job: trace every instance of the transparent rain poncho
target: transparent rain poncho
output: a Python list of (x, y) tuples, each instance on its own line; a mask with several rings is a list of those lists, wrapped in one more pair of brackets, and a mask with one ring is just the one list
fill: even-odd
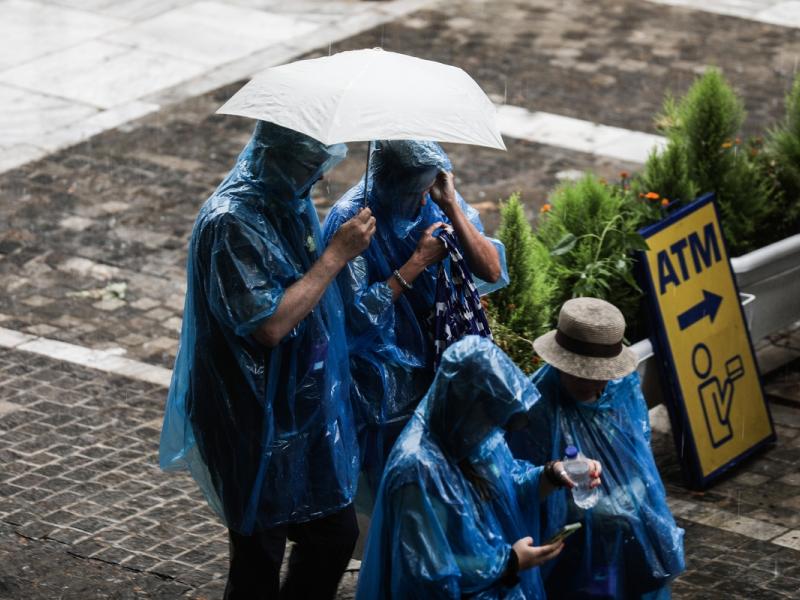
[(308, 192), (315, 181), (347, 154), (345, 145), (326, 146), (299, 133), (260, 121), (251, 139), (238, 158), (236, 165), (201, 209), (191, 236), (187, 269), (188, 283), (180, 343), (166, 408), (160, 448), (160, 464), (165, 470), (188, 468), (212, 507), (230, 528), (243, 534), (284, 523), (310, 520), (336, 511), (351, 503), (358, 474), (358, 449), (349, 395), (349, 375), (342, 303), (335, 285), (329, 287), (316, 308), (273, 348), (259, 344), (252, 335), (258, 326), (276, 311), (287, 288), (302, 277), (318, 258), (322, 247), (318, 218)]
[[(413, 283), (413, 289), (406, 291), (393, 304), (391, 288), (385, 283), (412, 255), (424, 231), (435, 222), (450, 222), (428, 195), (424, 204), (420, 205), (421, 195), (432, 184), (439, 170), (451, 170), (450, 161), (439, 145), (432, 142), (398, 141), (382, 142), (375, 142), (368, 179), (370, 189), (366, 202), (376, 217), (377, 229), (369, 248), (342, 270), (337, 280), (344, 301), (354, 387), (353, 392), (364, 469), (370, 490), (376, 490), (389, 449), (427, 389), (433, 377), (432, 341), (426, 324), (435, 300), (437, 265), (429, 266)], [(323, 234), (327, 242), (342, 225), (365, 206), (364, 179), (333, 205), (324, 225)], [(492, 240), (500, 256), (502, 275), (494, 285), (475, 279), (479, 292), (486, 294), (508, 283), (504, 246), (498, 240)], [(462, 210), (478, 231), (484, 232), (478, 212), (457, 195)]]
[[(539, 532), (530, 530), (539, 510), (538, 486), (541, 469), (513, 459), (500, 429), (515, 415), (526, 412), (538, 398), (537, 390), (511, 360), (488, 339), (469, 335), (447, 348), (432, 386), (397, 441), (389, 457), (377, 497), (356, 595), (358, 600), (392, 599), (477, 598), (543, 598), (538, 568), (524, 571), (517, 582), (504, 578), (514, 541)], [(467, 460), (489, 485), (493, 498), (486, 500), (460, 467)]]
[(525, 429), (510, 435), (510, 446), (515, 457), (537, 463), (563, 459), (566, 446), (573, 443), (587, 457), (600, 461), (603, 466), (601, 495), (596, 507), (585, 511), (575, 506), (568, 491), (561, 490), (550, 495), (546, 501), (542, 524), (542, 535), (547, 538), (567, 523), (581, 521), (584, 527), (569, 539), (562, 554), (544, 569), (548, 597), (556, 598), (669, 598), (668, 583), (684, 570), (683, 530), (678, 527), (666, 503), (666, 495), (651, 451), (648, 413), (637, 373), (609, 382), (600, 398), (592, 403), (575, 402), (561, 384), (559, 371), (548, 365), (539, 370), (532, 378), (543, 397), (529, 413), (529, 424)]

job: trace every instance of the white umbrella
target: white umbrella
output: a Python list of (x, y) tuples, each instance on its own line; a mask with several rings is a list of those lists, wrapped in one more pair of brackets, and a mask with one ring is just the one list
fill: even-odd
[(470, 144), (506, 150), (497, 125), (495, 107), (474, 80), (460, 68), (379, 49), (342, 52), (328, 57), (300, 61), (268, 69), (257, 75), (219, 109), (218, 113), (243, 116), (271, 122), (301, 132), (327, 144), (385, 139), (411, 139)]

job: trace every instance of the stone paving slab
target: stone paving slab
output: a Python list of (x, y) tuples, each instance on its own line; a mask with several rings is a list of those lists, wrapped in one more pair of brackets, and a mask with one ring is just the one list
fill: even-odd
[(778, 0), (647, 0), (653, 2), (669, 5), (685, 7), (695, 10), (706, 11), (774, 24), (786, 27), (800, 27), (800, 3), (796, 1)]
[(79, 2), (40, 0), (4, 0), (0, 32), (0, 128), (5, 133), (0, 142), (0, 172), (31, 161), (152, 112), (179, 99), (191, 97), (287, 61), (308, 50), (325, 45), (427, 5), (432, 0), (396, 0), (385, 3), (369, 3), (358, 0), (283, 2), (279, 0), (136, 0)]

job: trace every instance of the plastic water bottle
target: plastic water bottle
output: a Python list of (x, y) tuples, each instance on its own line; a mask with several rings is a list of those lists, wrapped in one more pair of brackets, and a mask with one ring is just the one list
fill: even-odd
[(569, 477), (576, 485), (572, 490), (574, 503), (580, 508), (585, 509), (592, 508), (597, 502), (599, 497), (597, 488), (590, 489), (590, 463), (578, 450), (575, 446), (569, 445), (565, 451), (564, 467)]

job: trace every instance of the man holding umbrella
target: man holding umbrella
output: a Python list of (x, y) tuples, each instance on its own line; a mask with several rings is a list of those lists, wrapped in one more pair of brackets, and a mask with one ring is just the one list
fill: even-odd
[(187, 467), (231, 531), (232, 559), (227, 598), (277, 596), (279, 567), (287, 537), (295, 541), (283, 597), (331, 598), (349, 558), (358, 531), (351, 503), (360, 464), (349, 398), (350, 383), (341, 299), (333, 280), (347, 262), (367, 249), (376, 226), (369, 210), (358, 211), (323, 248), (317, 217), (308, 191), (327, 169), (344, 157), (344, 142), (383, 139), (430, 139), (505, 149), (497, 124), (495, 107), (479, 87), (462, 69), (381, 50), (362, 50), (278, 66), (257, 75), (216, 112), (258, 119), (260, 125), (230, 174), (201, 210), (192, 236), (188, 264), (188, 286), (181, 341), (162, 432), (161, 463), (163, 468)]
[(187, 267), (188, 283), (181, 339), (166, 409), (160, 451), (162, 469), (189, 468), (211, 506), (229, 527), (231, 559), (225, 598), (277, 598), (279, 593), (279, 576), (287, 538), (295, 542), (281, 598), (333, 598), (359, 534), (352, 502), (359, 467), (356, 435), (349, 399), (350, 383), (341, 299), (333, 280), (348, 261), (368, 247), (376, 222), (367, 208), (345, 224), (324, 251), (316, 212), (310, 198), (310, 187), (347, 154), (343, 143), (329, 146), (291, 129), (261, 121), (231, 172), (201, 209), (191, 237)]

